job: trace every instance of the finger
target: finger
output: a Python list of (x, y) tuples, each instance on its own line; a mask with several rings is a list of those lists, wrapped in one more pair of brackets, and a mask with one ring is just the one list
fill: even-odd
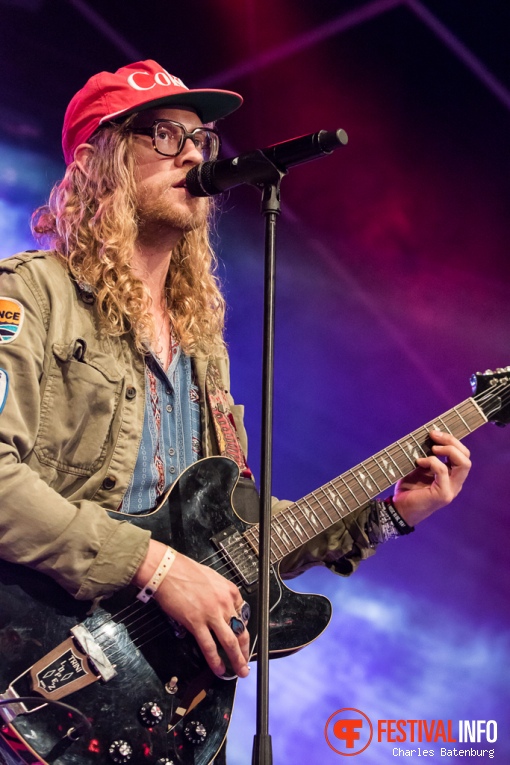
[(238, 639), (240, 649), (244, 658), (247, 663), (250, 658), (250, 636), (247, 628)]
[(225, 674), (226, 670), (225, 665), (220, 656), (215, 642), (209, 630), (205, 628), (195, 630), (194, 635), (199, 647), (202, 652), (207, 663), (212, 671), (220, 677)]
[(434, 481), (430, 488), (435, 489), (439, 499), (446, 504), (452, 501), (460, 491), (469, 470), (468, 468), (456, 468), (450, 472), (449, 466), (435, 456), (431, 456), (416, 461), (421, 463), (420, 467), (425, 467), (434, 472)]
[(248, 631), (245, 629), (239, 637), (235, 635), (231, 628), (229, 623), (221, 621), (212, 627), (215, 634), (223, 649), (234, 672), (240, 677), (246, 677), (249, 673), (249, 669), (247, 665), (248, 655), (245, 655), (245, 650), (246, 639), (249, 643), (249, 638)]
[(450, 484), (451, 484), (448, 466), (437, 457), (433, 456), (422, 458), (417, 460), (421, 467), (433, 472), (434, 476), (434, 482), (439, 490), (440, 494), (446, 499), (450, 501), (453, 499), (453, 492)]
[(446, 447), (438, 447), (434, 449), (434, 453), (440, 455), (444, 460), (449, 472), (451, 482), (458, 494), (471, 469), (471, 461), (464, 454), (460, 454), (458, 450), (454, 447)]
[[(236, 617), (243, 623), (244, 628), (241, 632), (236, 633), (241, 651), (247, 662), (249, 661), (250, 653), (250, 639), (248, 629), (247, 629), (251, 613), (251, 609), (249, 604), (243, 600), (236, 608)], [(230, 624), (232, 627), (232, 620), (230, 620)]]
[(428, 471), (439, 477), (448, 479), (449, 475), (448, 468), (444, 461), (443, 461), (433, 454), (431, 456), (420, 458), (415, 461), (419, 464), (420, 468)]
[(459, 440), (452, 435), (453, 434), (443, 432), (438, 430), (431, 430), (429, 433), (432, 438), (436, 441), (438, 441), (443, 444), (449, 444), (457, 447), (465, 456), (470, 457), (470, 452), (468, 448)]
[(458, 467), (469, 470), (471, 467), (471, 462), (469, 458), (469, 453), (461, 452), (456, 446), (444, 444), (446, 445), (434, 445), (432, 448), (435, 455), (439, 455), (447, 458), (453, 467)]

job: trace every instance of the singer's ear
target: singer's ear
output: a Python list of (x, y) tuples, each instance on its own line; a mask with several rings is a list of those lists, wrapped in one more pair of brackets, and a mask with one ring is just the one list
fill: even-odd
[(91, 157), (95, 152), (95, 148), (90, 144), (85, 143), (77, 146), (74, 153), (74, 161), (76, 165), (84, 175), (87, 175), (88, 169), (88, 164)]

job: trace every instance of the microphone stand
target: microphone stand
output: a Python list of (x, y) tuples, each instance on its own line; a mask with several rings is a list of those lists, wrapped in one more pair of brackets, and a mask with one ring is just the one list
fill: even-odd
[(252, 765), (272, 765), (272, 746), (269, 731), (269, 631), (271, 552), (272, 442), (273, 408), (276, 250), (276, 224), (280, 209), (280, 189), (281, 181), (290, 166), (314, 159), (323, 154), (329, 154), (336, 148), (347, 143), (347, 134), (340, 129), (334, 132), (323, 131), (269, 147), (265, 150), (256, 150), (227, 161), (222, 161), (217, 167), (223, 168), (216, 175), (200, 177), (204, 166), (198, 166), (198, 171), (193, 178), (194, 188), (199, 189), (198, 196), (216, 193), (242, 183), (255, 186), (262, 190), (261, 213), (265, 218), (264, 313), (262, 383), (261, 471), (259, 542), (258, 612), (257, 681), (257, 721), (252, 754)]
[(272, 765), (272, 747), (269, 732), (269, 620), (270, 598), (271, 547), (272, 447), (274, 352), (275, 298), (276, 248), (276, 223), (280, 210), (280, 183), (287, 170), (281, 170), (258, 149), (239, 158), (236, 164), (238, 182), (256, 186), (262, 190), (261, 213), (265, 218), (264, 314), (262, 384), (261, 467), (260, 515), (259, 532), (259, 564), (257, 616), (258, 629), (257, 664), (257, 721), (252, 754), (252, 765)]
[(272, 443), (274, 375), (275, 288), (276, 262), (276, 224), (280, 209), (280, 182), (284, 174), (267, 159), (268, 171), (274, 178), (263, 184), (262, 191), (261, 213), (265, 218), (264, 312), (262, 388), (261, 489), (260, 493), (261, 503), (259, 530), (258, 636), (257, 661), (257, 723), (252, 756), (252, 765), (272, 765), (272, 746), (269, 731), (269, 624), (271, 551)]

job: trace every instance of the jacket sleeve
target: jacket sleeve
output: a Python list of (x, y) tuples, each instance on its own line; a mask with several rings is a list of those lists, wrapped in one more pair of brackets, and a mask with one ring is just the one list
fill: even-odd
[[(373, 503), (369, 503), (336, 523), (284, 558), (280, 565), (280, 571), (284, 579), (290, 579), (302, 573), (313, 566), (321, 565), (327, 567), (336, 574), (347, 576), (354, 572), (361, 561), (375, 554), (377, 543), (382, 540), (376, 540), (369, 532), (371, 514), (378, 509)], [(293, 503), (286, 501), (275, 501), (272, 508), (273, 513), (280, 512)]]
[(8, 388), (0, 418), (0, 557), (9, 561), (26, 565), (50, 576), (77, 599), (90, 599), (110, 594), (129, 583), (147, 552), (150, 534), (126, 522), (114, 520), (96, 503), (86, 500), (69, 502), (38, 476), (37, 472), (25, 463), (33, 449), (38, 431), (40, 411), (40, 392), (45, 366), (47, 338), (43, 307), (44, 296), (36, 293), (26, 280), (15, 270), (0, 272), (0, 293), (6, 301), (18, 301), (22, 307), (22, 323), (14, 338), (0, 343), (0, 366), (8, 380)]

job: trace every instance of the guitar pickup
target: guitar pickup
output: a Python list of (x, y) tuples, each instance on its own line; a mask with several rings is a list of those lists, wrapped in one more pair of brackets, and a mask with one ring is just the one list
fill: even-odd
[(241, 579), (246, 587), (253, 585), (258, 582), (258, 559), (253, 549), (244, 538), (242, 534), (233, 526), (226, 529), (215, 536), (211, 540), (223, 556), (230, 566)]

